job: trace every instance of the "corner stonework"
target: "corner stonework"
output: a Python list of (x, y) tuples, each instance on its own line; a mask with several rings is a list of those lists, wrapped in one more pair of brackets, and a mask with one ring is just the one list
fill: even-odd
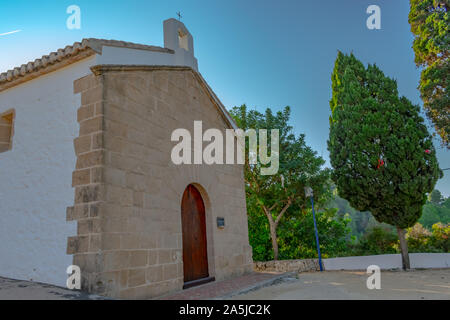
[(81, 93), (81, 105), (77, 113), (77, 120), (80, 126), (79, 136), (74, 139), (74, 148), (77, 159), (75, 169), (72, 175), (72, 185), (75, 189), (74, 206), (67, 208), (66, 221), (77, 221), (77, 236), (68, 237), (67, 254), (73, 254), (73, 264), (79, 266), (82, 272), (81, 277), (82, 290), (100, 294), (105, 293), (106, 288), (102, 285), (101, 281), (96, 281), (97, 276), (101, 271), (102, 266), (101, 239), (101, 212), (105, 202), (105, 187), (103, 181), (103, 173), (105, 152), (103, 143), (104, 129), (103, 100), (103, 86), (101, 82), (101, 78), (94, 75), (89, 75), (74, 81), (74, 94)]

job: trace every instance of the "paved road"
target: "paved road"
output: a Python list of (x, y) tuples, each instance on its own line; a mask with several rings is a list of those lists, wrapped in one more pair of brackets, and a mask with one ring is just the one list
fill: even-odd
[[(284, 276), (283, 274), (254, 272), (237, 278), (211, 282), (204, 285), (188, 289), (163, 297), (162, 299), (184, 300), (211, 299), (222, 299), (225, 297), (231, 296), (240, 292), (244, 289), (254, 288), (270, 284), (277, 281)], [(82, 292), (77, 290), (73, 290), (48, 284), (0, 277), (0, 300), (80, 300), (107, 299), (107, 298)]]
[[(368, 275), (364, 272), (337, 271), (302, 273), (295, 277), (284, 278), (272, 285), (253, 290), (244, 294), (231, 296), (231, 299), (340, 299), (443, 299), (450, 300), (450, 269), (441, 269), (437, 270), (417, 270), (405, 272), (401, 271), (381, 271), (381, 290), (370, 290), (365, 286)], [(101, 297), (46, 284), (4, 278), (0, 277), (0, 300), (19, 299), (31, 300), (40, 299), (62, 300), (73, 299), (79, 300), (90, 299), (105, 299)]]
[(375, 289), (371, 290), (367, 289), (366, 283), (368, 276), (365, 272), (343, 271), (332, 271), (305, 273), (300, 273), (297, 278), (289, 278), (277, 284), (232, 297), (231, 299), (348, 299), (441, 299), (450, 300), (450, 269), (436, 269), (434, 270), (392, 271), (381, 271), (381, 289)]
[(0, 277), (0, 300), (90, 300), (105, 299), (105, 298), (94, 295), (87, 294), (76, 290), (71, 290), (64, 288), (47, 284), (6, 278)]

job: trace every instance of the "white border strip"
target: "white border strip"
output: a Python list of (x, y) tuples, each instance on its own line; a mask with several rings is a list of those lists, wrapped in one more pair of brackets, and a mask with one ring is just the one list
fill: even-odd
[[(386, 254), (384, 255), (361, 256), (351, 257), (344, 257), (323, 259), (324, 266), (326, 271), (335, 270), (366, 270), (369, 265), (376, 265), (383, 269), (398, 269), (402, 268), (401, 254)], [(409, 253), (411, 268), (450, 268), (450, 253)]]

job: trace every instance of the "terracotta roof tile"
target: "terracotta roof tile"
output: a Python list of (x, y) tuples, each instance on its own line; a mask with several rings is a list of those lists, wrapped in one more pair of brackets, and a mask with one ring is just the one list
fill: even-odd
[(0, 73), (0, 91), (11, 87), (17, 84), (33, 79), (40, 75), (51, 72), (66, 65), (80, 60), (95, 53), (102, 54), (102, 46), (110, 46), (144, 50), (168, 53), (174, 53), (172, 49), (121, 41), (89, 38), (67, 46), (63, 49), (58, 50), (33, 61), (2, 73)]

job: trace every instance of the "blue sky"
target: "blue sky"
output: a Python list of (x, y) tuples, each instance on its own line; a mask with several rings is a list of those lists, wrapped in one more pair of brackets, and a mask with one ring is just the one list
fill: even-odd
[[(409, 0), (324, 0), (320, 1), (292, 0), (269, 1), (259, 0), (151, 1), (147, 0), (107, 1), (61, 0), (46, 1), (0, 0), (0, 34), (16, 30), (22, 31), (0, 37), (0, 72), (5, 71), (84, 38), (92, 37), (121, 40), (163, 46), (162, 20), (176, 16), (176, 12), (181, 11), (183, 21), (194, 37), (195, 54), (199, 62), (199, 70), (222, 101), (228, 108), (245, 103), (262, 111), (268, 106), (277, 111), (287, 105), (292, 107), (292, 123), (297, 133), (305, 133), (307, 143), (328, 161), (327, 141), (329, 128), (329, 100), (331, 96), (331, 82), (330, 77), (337, 51), (352, 52), (364, 63), (375, 63), (389, 76), (397, 79), (400, 94), (405, 96), (415, 103), (421, 104), (417, 87), (421, 73), (415, 66), (411, 47), (413, 39), (407, 19), (409, 8)], [(366, 26), (366, 9), (371, 3), (381, 7), (381, 30), (369, 30)], [(67, 13), (66, 8), (73, 3), (81, 8), (81, 30), (70, 30), (66, 28)], [(450, 152), (438, 147), (438, 157), (441, 168), (450, 168)], [(446, 195), (450, 197), (450, 169), (436, 186)]]

